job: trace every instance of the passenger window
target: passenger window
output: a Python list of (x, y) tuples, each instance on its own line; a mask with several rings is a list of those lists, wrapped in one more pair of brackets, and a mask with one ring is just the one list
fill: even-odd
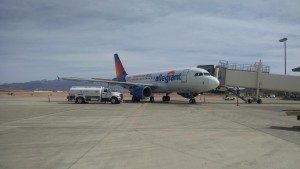
[(197, 73), (193, 76), (198, 76), (199, 73)]

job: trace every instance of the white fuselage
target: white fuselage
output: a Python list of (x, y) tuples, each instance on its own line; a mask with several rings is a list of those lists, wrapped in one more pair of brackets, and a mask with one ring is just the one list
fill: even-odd
[(129, 82), (137, 83), (152, 84), (158, 87), (153, 90), (153, 93), (163, 93), (182, 92), (186, 92), (199, 93), (209, 91), (214, 89), (220, 85), (218, 79), (210, 75), (206, 70), (199, 68), (188, 68), (186, 69), (177, 69), (168, 71), (164, 71), (151, 73), (147, 73), (132, 75), (126, 75), (126, 81)]

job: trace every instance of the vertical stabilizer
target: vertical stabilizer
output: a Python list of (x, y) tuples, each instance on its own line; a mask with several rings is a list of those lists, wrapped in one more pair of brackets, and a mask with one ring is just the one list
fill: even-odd
[(116, 78), (118, 78), (118, 79), (122, 77), (125, 77), (127, 74), (118, 55), (119, 54), (114, 54), (115, 64), (116, 74)]

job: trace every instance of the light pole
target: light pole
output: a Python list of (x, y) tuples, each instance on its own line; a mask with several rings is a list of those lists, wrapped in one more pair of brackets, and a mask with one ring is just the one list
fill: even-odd
[(284, 42), (284, 46), (285, 56), (285, 76), (286, 74), (286, 41), (289, 39), (285, 38), (282, 38), (284, 39), (280, 39), (279, 42)]

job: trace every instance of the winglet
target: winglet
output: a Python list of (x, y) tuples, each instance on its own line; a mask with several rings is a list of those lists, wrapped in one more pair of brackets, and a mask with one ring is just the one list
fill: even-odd
[(124, 77), (127, 75), (127, 74), (118, 55), (119, 54), (114, 54), (115, 63), (116, 75), (117, 78)]

